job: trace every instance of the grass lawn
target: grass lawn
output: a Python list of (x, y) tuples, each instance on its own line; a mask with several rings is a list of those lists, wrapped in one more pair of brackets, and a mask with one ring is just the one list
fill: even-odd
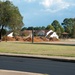
[(24, 54), (28, 54), (37, 55), (41, 55), (54, 56), (62, 56), (75, 57), (75, 46), (61, 45), (57, 45), (43, 44), (34, 44), (30, 43), (18, 42), (0, 42), (0, 53), (11, 53)]

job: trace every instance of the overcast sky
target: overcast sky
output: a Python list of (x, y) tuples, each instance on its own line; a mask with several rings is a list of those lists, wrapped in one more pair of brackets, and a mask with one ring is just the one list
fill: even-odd
[(75, 0), (11, 0), (15, 6), (16, 5), (19, 9), (19, 10), (23, 17), (23, 21), (26, 27), (33, 26), (46, 26), (52, 23), (54, 19), (55, 20), (58, 20), (61, 24), (65, 18), (75, 18)]

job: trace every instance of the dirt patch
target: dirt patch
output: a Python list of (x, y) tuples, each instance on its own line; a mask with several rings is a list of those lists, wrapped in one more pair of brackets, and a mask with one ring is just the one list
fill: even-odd
[(22, 37), (18, 36), (16, 36), (15, 39), (17, 41), (24, 41)]
[[(24, 38), (26, 37), (17, 36), (15, 37), (4, 37), (3, 36), (2, 41), (26, 41), (31, 42), (32, 40), (32, 38), (30, 37)], [(40, 42), (47, 41), (45, 42), (50, 41), (58, 41), (58, 39), (54, 38), (47, 39), (46, 37), (34, 37), (33, 41), (34, 39), (34, 42)]]
[(54, 37), (53, 38), (49, 38), (49, 41), (58, 41), (60, 40)]
[(15, 41), (17, 40), (13, 37), (8, 37), (4, 36), (2, 39), (2, 41)]

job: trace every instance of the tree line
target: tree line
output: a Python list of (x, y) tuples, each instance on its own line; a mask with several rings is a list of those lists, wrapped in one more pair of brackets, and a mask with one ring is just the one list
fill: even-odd
[(55, 20), (50, 24), (45, 27), (46, 26), (34, 27), (24, 27), (23, 26), (22, 31), (25, 30), (33, 30), (31, 29), (38, 30), (52, 30), (56, 32), (57, 32), (57, 33), (59, 36), (60, 38), (63, 32), (64, 32), (68, 33), (68, 37), (73, 38), (75, 38), (75, 18), (65, 18), (61, 24), (60, 25), (59, 21)]

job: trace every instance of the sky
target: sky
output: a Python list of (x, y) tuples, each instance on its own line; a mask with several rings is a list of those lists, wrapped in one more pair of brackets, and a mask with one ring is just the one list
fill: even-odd
[(32, 26), (36, 27), (37, 26), (45, 26), (45, 27), (50, 24), (55, 20), (58, 20), (60, 24), (62, 23), (65, 18), (75, 18), (75, 0), (10, 0), (14, 5), (18, 7), (20, 12), (23, 17), (24, 26), (27, 27), (31, 27)]

